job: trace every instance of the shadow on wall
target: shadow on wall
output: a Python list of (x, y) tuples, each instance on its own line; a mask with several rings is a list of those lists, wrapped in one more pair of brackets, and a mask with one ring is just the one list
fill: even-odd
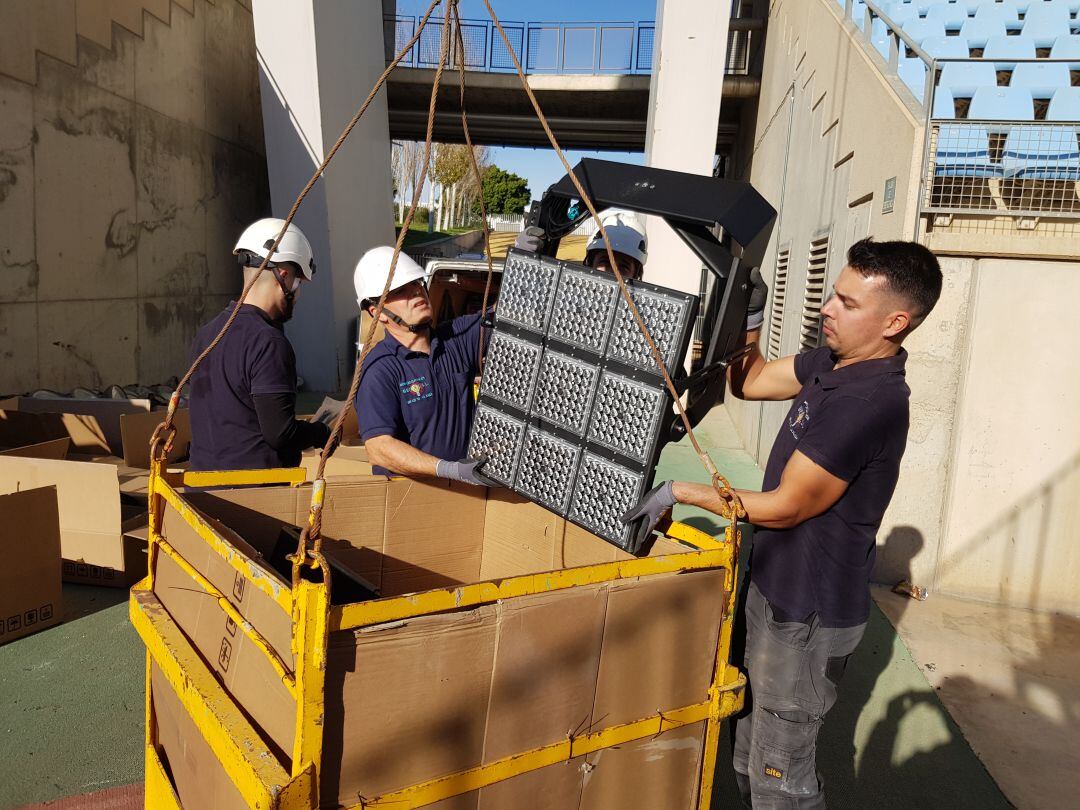
[[(1071, 564), (1074, 574), (1077, 569), (1071, 541), (1076, 535), (1076, 523), (1080, 516), (1080, 451), (1048, 475), (1041, 484), (1021, 494), (991, 518), (964, 535), (959, 542), (943, 550), (936, 574), (936, 583), (947, 592), (971, 593), (967, 586), (978, 580), (998, 583), (998, 593), (978, 593), (979, 597), (1036, 609), (1051, 604), (1056, 607), (1066, 598), (1075, 606), (1075, 584), (1066, 580), (1070, 572), (1053, 573), (1051, 566)], [(992, 562), (987, 560), (988, 551), (1001, 554)]]
[[(818, 741), (817, 764), (825, 786), (829, 807), (862, 810), (869, 808), (1005, 808), (1009, 805), (907, 652), (888, 619), (873, 605), (864, 638), (847, 666), (836, 705), (827, 716)], [(721, 744), (713, 808), (742, 808), (731, 770), (729, 727), (727, 723)], [(923, 548), (924, 540), (919, 530), (907, 526), (894, 529), (884, 541), (890, 553), (898, 555), (902, 549), (908, 562)], [(740, 654), (733, 646), (733, 660)]]

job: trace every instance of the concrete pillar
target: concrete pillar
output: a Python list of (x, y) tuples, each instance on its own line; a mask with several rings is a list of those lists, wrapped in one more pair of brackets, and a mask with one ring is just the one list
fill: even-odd
[[(379, 4), (346, 0), (298, 0), (286, 3), (275, 0), (254, 0), (253, 8), (271, 201), (274, 216), (285, 217), (295, 198), (364, 99), (385, 66), (382, 9)], [(334, 391), (347, 387), (355, 356), (354, 325), (358, 312), (351, 276), (358, 257), (371, 246), (393, 243), (391, 156), (385, 93), (379, 94), (301, 207), (295, 221), (312, 242), (317, 269), (314, 282), (304, 286), (287, 333), (296, 351), (299, 372), (309, 390)]]
[[(646, 164), (654, 167), (706, 175), (712, 174), (726, 60), (731, 3), (714, 0), (658, 0), (653, 72), (651, 81), (646, 140)], [(695, 294), (699, 292), (702, 263), (672, 230), (659, 218), (650, 218), (648, 225), (649, 255), (645, 280)]]

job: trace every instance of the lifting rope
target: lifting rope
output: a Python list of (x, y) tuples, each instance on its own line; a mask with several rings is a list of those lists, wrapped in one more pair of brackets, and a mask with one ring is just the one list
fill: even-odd
[[(324, 582), (330, 584), (330, 570), (321, 552), (322, 507), (325, 491), (325, 466), (341, 439), (344, 422), (354, 404), (365, 360), (373, 347), (373, 336), (390, 290), (400, 253), (414, 217), (428, 173), (438, 92), (448, 59), (453, 32), (459, 78), (461, 118), (473, 176), (481, 193), (479, 197), (487, 270), (481, 317), (486, 313), (493, 276), (490, 235), (482, 193), (482, 177), (472, 144), (465, 104), (465, 55), (457, 0), (446, 0), (448, 11), (444, 12), (441, 51), (431, 91), (425, 140), (423, 167), (395, 244), (388, 275), (363, 342), (364, 347), (357, 361), (347, 400), (335, 420), (329, 437), (322, 450), (313, 484), (308, 523), (301, 532), (296, 553), (291, 555), (293, 588), (299, 584), (303, 564), (322, 570)], [(624, 281), (604, 226), (593, 203), (566, 158), (528, 82), (515, 51), (488, 0), (482, 0), (507, 49), (521, 83), (543, 129), (581, 198), (596, 222), (623, 297), (647, 343), (677, 409), (688, 436), (721, 501), (721, 514), (735, 526), (738, 543), (737, 520), (747, 516), (739, 497), (698, 442), (683, 405), (661, 355)], [(159, 424), (150, 441), (152, 459), (164, 466), (177, 431), (173, 424), (181, 392), (205, 358), (219, 344), (235, 320), (248, 293), (266, 267), (302, 203), (392, 73), (419, 40), (434, 11), (445, 0), (432, 0), (411, 38), (386, 67), (365, 100), (293, 203), (280, 231), (252, 278), (246, 283), (231, 314), (215, 338), (194, 361), (173, 392), (163, 423)], [(481, 337), (479, 364), (482, 368), (483, 341)]]

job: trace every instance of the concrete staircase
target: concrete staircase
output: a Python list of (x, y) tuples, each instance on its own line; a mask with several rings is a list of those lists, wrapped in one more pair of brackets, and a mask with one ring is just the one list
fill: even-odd
[(37, 82), (36, 53), (40, 52), (73, 65), (77, 64), (77, 38), (81, 36), (106, 48), (112, 48), (114, 26), (118, 25), (143, 38), (146, 15), (151, 15), (167, 25), (171, 24), (172, 15), (180, 10), (194, 16), (196, 2), (238, 2), (250, 11), (250, 0), (4, 0), (3, 24), (0, 28), (0, 71), (33, 85)]

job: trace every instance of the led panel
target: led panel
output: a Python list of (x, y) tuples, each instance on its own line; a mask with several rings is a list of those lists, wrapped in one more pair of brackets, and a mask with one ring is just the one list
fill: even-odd
[(528, 411), (537, 367), (541, 360), (542, 346), (538, 343), (531, 343), (502, 332), (496, 332), (490, 342), (485, 360), (481, 391), (482, 396), (494, 398), (523, 412)]
[(514, 488), (541, 504), (561, 514), (566, 513), (581, 450), (573, 444), (541, 430), (531, 427), (527, 431), (522, 450)]
[(541, 259), (532, 255), (513, 252), (508, 254), (503, 271), (498, 301), (498, 318), (536, 332), (546, 331), (560, 271), (560, 265), (554, 261)]
[(649, 461), (656, 438), (663, 407), (668, 398), (664, 390), (638, 382), (606, 370), (602, 375), (593, 406), (588, 432), (588, 439), (643, 464)]
[(621, 516), (638, 502), (644, 490), (645, 473), (636, 472), (587, 452), (584, 456), (578, 473), (568, 517), (576, 523), (628, 550), (637, 551), (637, 549), (628, 549), (629, 535), (629, 526), (621, 521)]
[(585, 432), (597, 379), (600, 375), (600, 367), (554, 351), (548, 351), (544, 355), (537, 383), (532, 413), (544, 420), (555, 424), (579, 435)]
[(619, 290), (616, 281), (598, 275), (595, 271), (589, 272), (567, 268), (561, 276), (550, 321), (549, 337), (600, 354), (605, 348)]
[[(512, 250), (507, 257), (468, 455), (490, 457), (484, 473), (528, 498), (628, 551), (629, 531), (620, 518), (642, 495), (651, 479), (671, 409), (671, 399), (613, 276), (594, 269)], [(686, 352), (698, 300), (693, 296), (639, 282), (627, 283), (673, 374)]]
[[(693, 297), (672, 292), (667, 293), (636, 288), (631, 291), (631, 295), (665, 363), (667, 369), (672, 375), (682, 359), (681, 340), (688, 318)], [(620, 297), (607, 351), (609, 357), (642, 369), (659, 373), (647, 343), (625, 300)]]
[(520, 448), (525, 431), (525, 424), (521, 421), (481, 403), (477, 407), (468, 452), (470, 459), (485, 456), (489, 459), (482, 469), (483, 474), (506, 486), (513, 485)]

